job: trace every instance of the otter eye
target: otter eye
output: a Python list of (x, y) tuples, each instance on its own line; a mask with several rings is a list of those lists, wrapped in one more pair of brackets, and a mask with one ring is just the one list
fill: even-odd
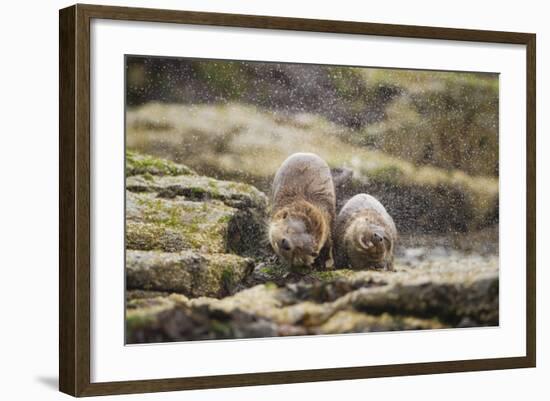
[(315, 252), (311, 253), (311, 256), (315, 258), (319, 255), (318, 252)]
[(282, 214), (282, 218), (285, 219), (288, 217), (288, 212), (286, 211), (285, 210)]

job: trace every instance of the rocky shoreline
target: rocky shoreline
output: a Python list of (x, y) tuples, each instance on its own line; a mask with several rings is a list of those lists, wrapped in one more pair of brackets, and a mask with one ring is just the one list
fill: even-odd
[(465, 251), (425, 252), (411, 246), (401, 249), (397, 256), (395, 272), (338, 270), (328, 271), (288, 271), (275, 260), (266, 240), (265, 229), (268, 204), (266, 195), (253, 186), (238, 182), (219, 180), (198, 174), (188, 167), (165, 160), (130, 152), (127, 156), (126, 297), (126, 342), (130, 343), (344, 333), (498, 325), (498, 253), (491, 251), (484, 254)]

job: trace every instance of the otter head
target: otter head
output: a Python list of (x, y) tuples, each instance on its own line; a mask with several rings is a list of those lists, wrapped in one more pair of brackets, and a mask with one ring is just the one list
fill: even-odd
[(309, 208), (302, 205), (294, 205), (281, 209), (273, 217), (269, 229), (269, 240), (275, 252), (292, 266), (306, 266), (311, 267), (318, 256), (326, 238), (326, 233), (325, 223), (319, 212), (311, 206)]
[(351, 225), (348, 232), (348, 250), (351, 254), (360, 255), (362, 260), (366, 263), (372, 263), (383, 262), (391, 254), (392, 248), (392, 242), (391, 237), (387, 232), (385, 228), (372, 222), (367, 218), (362, 217), (355, 220)]

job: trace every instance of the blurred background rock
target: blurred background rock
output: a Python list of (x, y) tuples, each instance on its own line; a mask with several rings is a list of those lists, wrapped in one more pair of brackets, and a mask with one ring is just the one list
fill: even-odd
[(130, 107), (154, 101), (166, 103), (205, 104), (236, 102), (283, 113), (310, 113), (317, 114), (336, 124), (349, 128), (348, 141), (363, 146), (370, 146), (419, 164), (429, 164), (448, 169), (456, 168), (475, 175), (498, 175), (498, 74), (424, 71), (290, 64), (131, 57), (127, 59), (128, 82), (127, 102)]

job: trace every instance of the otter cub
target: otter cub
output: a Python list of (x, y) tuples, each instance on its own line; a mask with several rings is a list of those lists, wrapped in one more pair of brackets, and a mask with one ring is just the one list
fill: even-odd
[(393, 255), (395, 243), (397, 239), (397, 231), (393, 220), (384, 207), (378, 200), (368, 194), (358, 194), (348, 200), (336, 218), (337, 262), (340, 267), (350, 266), (355, 269), (370, 268), (393, 270)]
[(272, 188), (271, 211), (271, 218), (269, 228), (269, 240), (275, 252), (293, 266), (302, 266), (322, 268), (333, 266), (331, 230), (335, 219), (335, 192), (330, 169), (324, 160), (312, 153), (296, 153), (287, 158), (280, 167), (275, 175)]

